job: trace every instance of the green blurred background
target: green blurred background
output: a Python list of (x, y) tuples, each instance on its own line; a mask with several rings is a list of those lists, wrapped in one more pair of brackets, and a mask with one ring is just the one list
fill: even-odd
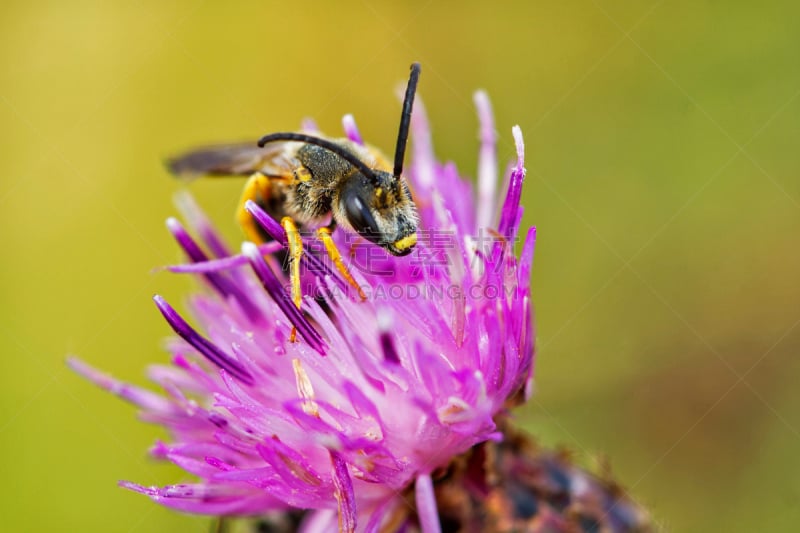
[[(269, 131), (293, 129), (308, 115), (327, 132), (339, 132), (341, 115), (352, 111), (369, 141), (391, 150), (399, 108), (395, 94), (413, 59), (424, 65), (420, 90), (432, 122), (437, 153), (474, 176), (477, 160), (477, 127), (471, 92), (486, 88), (496, 111), (502, 161), (512, 159), (511, 125), (521, 125), (527, 145), (526, 223), (540, 228), (533, 282), (538, 324), (537, 395), (518, 418), (547, 445), (565, 445), (589, 462), (606, 455), (614, 472), (667, 531), (790, 531), (800, 520), (800, 357), (800, 248), (800, 62), (800, 8), (796, 2), (633, 1), (583, 0), (536, 2), (205, 2), (181, 2), (131, 1), (3, 2), (0, 21), (0, 251), (0, 428), (2, 529), (41, 531), (208, 531), (209, 520), (173, 513), (115, 486), (119, 478), (160, 485), (185, 479), (177, 469), (147, 460), (145, 450), (163, 432), (136, 422), (134, 409), (87, 384), (65, 368), (64, 356), (72, 352), (120, 377), (142, 384), (145, 364), (168, 359), (159, 344), (169, 331), (149, 298), (156, 291), (179, 303), (193, 285), (189, 279), (151, 270), (181, 259), (162, 222), (175, 213), (171, 196), (181, 187), (162, 170), (161, 159), (175, 150), (210, 141), (253, 139)], [(200, 181), (190, 189), (232, 240), (239, 237), (231, 214), (242, 183)]]

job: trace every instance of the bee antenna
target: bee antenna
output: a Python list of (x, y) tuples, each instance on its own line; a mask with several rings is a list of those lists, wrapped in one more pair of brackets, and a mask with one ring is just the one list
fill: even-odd
[(373, 170), (357, 157), (338, 144), (325, 139), (305, 134), (292, 132), (279, 132), (264, 136), (258, 142), (258, 147), (263, 147), (269, 143), (279, 141), (297, 141), (315, 145), (327, 150), (339, 156), (352, 165), (377, 186), (381, 183)]
[(413, 63), (411, 66), (411, 72), (404, 99), (395, 153), (393, 176), (398, 180), (402, 173), (405, 152), (409, 130), (411, 116), (416, 90), (421, 68), (420, 63)]

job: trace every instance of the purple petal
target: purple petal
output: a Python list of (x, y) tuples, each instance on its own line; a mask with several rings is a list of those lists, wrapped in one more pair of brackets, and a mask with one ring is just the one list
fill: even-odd
[(391, 312), (387, 309), (378, 310), (377, 323), (379, 331), (379, 338), (382, 351), (386, 361), (396, 364), (400, 364), (400, 359), (395, 346), (394, 337), (392, 333), (392, 319)]
[[(261, 315), (258, 309), (247, 295), (241, 290), (237, 284), (220, 273), (213, 272), (205, 274), (205, 277), (214, 288), (223, 296), (233, 296), (239, 303), (246, 314), (251, 320), (256, 321), (260, 319)], [(186, 253), (190, 260), (195, 263), (208, 261), (208, 257), (202, 250), (178, 221), (173, 218), (169, 218), (166, 223), (169, 230)]]
[(338, 453), (331, 451), (331, 457), (333, 468), (333, 476), (335, 491), (335, 495), (338, 502), (339, 514), (339, 531), (349, 533), (355, 532), (356, 526), (356, 501), (352, 483), (346, 462), (342, 458)]
[(326, 354), (322, 338), (291, 300), (290, 296), (286, 292), (280, 282), (265, 261), (254, 244), (245, 242), (242, 246), (242, 252), (248, 259), (254, 271), (265, 289), (283, 312), (287, 318), (313, 349), (322, 355)]
[[(248, 264), (247, 258), (240, 254), (222, 258), (187, 264), (171, 265), (165, 268), (174, 273), (209, 273), (232, 269)], [(263, 255), (269, 255), (283, 249), (282, 244), (275, 242), (269, 242), (258, 246), (259, 251)]]
[(441, 529), (433, 485), (430, 475), (425, 474), (417, 476), (415, 487), (415, 500), (422, 533), (441, 533)]
[(363, 146), (364, 142), (360, 134), (352, 114), (347, 114), (342, 118), (343, 128), (348, 139), (355, 143)]
[(263, 443), (256, 446), (257, 451), (265, 461), (269, 464), (283, 477), (288, 481), (300, 481), (305, 484), (310, 485), (319, 486), (323, 485), (322, 477), (316, 472), (304, 456), (282, 442), (276, 436), (270, 439), (265, 439)]
[(487, 94), (483, 91), (478, 91), (474, 96), (474, 101), (479, 115), (481, 145), (479, 157), (478, 176), (477, 227), (478, 231), (487, 229), (491, 226), (496, 207), (497, 170), (496, 151), (496, 142), (497, 134), (495, 130), (492, 108)]
[(119, 486), (148, 496), (152, 499), (169, 507), (186, 512), (213, 515), (244, 514), (251, 514), (284, 507), (277, 500), (268, 494), (253, 488), (222, 486), (214, 486), (206, 484), (190, 484), (172, 485), (161, 488), (157, 487), (148, 487), (125, 481), (120, 481)]
[(73, 370), (99, 387), (112, 393), (148, 411), (163, 412), (169, 412), (173, 411), (172, 403), (162, 396), (136, 386), (122, 382), (105, 373), (99, 371), (76, 357), (68, 357), (66, 361), (68, 366)]
[(182, 338), (212, 362), (232, 375), (247, 385), (253, 385), (254, 381), (251, 374), (237, 361), (220, 349), (210, 341), (199, 334), (160, 296), (156, 295), (154, 300), (161, 313), (175, 332)]
[(370, 417), (380, 424), (381, 416), (374, 402), (367, 397), (355, 384), (350, 381), (345, 381), (343, 387), (351, 404), (358, 415), (362, 418)]
[(319, 133), (319, 128), (315, 120), (307, 117), (302, 120), (301, 125), (301, 130), (310, 133)]
[(418, 186), (422, 189), (428, 189), (435, 185), (435, 159), (429, 125), (424, 105), (421, 98), (417, 97), (414, 106), (411, 118), (412, 156), (412, 163), (413, 175)]
[(533, 262), (536, 237), (536, 227), (530, 227), (527, 233), (521, 254), (518, 269), (518, 278), (517, 282), (519, 287), (527, 292), (530, 282), (531, 270)]
[(390, 516), (391, 511), (391, 507), (397, 505), (396, 499), (392, 498), (387, 500), (376, 508), (372, 513), (369, 521), (365, 529), (365, 533), (378, 533), (380, 530), (380, 526), (386, 516)]
[(307, 514), (302, 523), (300, 529), (300, 533), (330, 533), (338, 530), (338, 516), (336, 511), (329, 509), (320, 509)]
[(512, 169), (507, 194), (502, 208), (500, 222), (498, 226), (499, 233), (505, 237), (510, 244), (515, 234), (518, 221), (522, 187), (526, 172), (524, 166), (524, 145), (521, 131), (519, 127), (515, 126), (512, 130), (515, 142), (517, 153), (517, 165)]
[(217, 257), (226, 257), (231, 255), (228, 247), (213, 227), (208, 218), (189, 193), (185, 191), (181, 191), (175, 195), (175, 203), (182, 215), (188, 222), (190, 226), (194, 228), (211, 251)]
[(245, 208), (270, 237), (281, 244), (285, 248), (288, 244), (288, 242), (285, 231), (278, 221), (277, 221), (270, 216), (259, 206), (251, 200), (248, 200), (245, 204)]

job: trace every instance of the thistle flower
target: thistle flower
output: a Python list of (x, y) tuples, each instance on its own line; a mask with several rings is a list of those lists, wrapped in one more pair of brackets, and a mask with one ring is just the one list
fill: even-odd
[[(246, 207), (274, 242), (263, 245), (243, 243), (240, 254), (232, 254), (197, 206), (185, 195), (179, 203), (197, 240), (174, 218), (166, 224), (190, 262), (170, 269), (202, 277), (207, 288), (190, 299), (193, 326), (159, 295), (154, 302), (178, 338), (168, 342), (173, 364), (151, 366), (148, 376), (164, 390), (158, 394), (121, 382), (73, 358), (68, 363), (89, 380), (140, 407), (142, 419), (167, 427), (172, 440), (156, 444), (151, 453), (174, 463), (199, 479), (194, 483), (152, 488), (125, 481), (121, 485), (176, 510), (213, 515), (260, 515), (272, 511), (304, 509), (303, 531), (384, 531), (418, 526), (424, 533), (441, 531), (433, 478), (477, 444), (504, 439), (497, 423), (508, 406), (531, 394), (534, 336), (529, 282), (536, 229), (525, 231), (519, 258), (513, 254), (522, 215), (520, 196), (525, 175), (523, 140), (519, 127), (512, 130), (518, 158), (507, 174), (504, 200), (498, 201), (496, 191), (495, 131), (487, 97), (481, 92), (475, 97), (482, 127), (477, 200), (453, 164), (439, 164), (433, 154), (427, 119), (419, 102), (412, 119), (413, 150), (408, 178), (420, 216), (419, 243), (413, 254), (398, 259), (373, 246), (354, 241), (352, 233), (337, 232), (334, 239), (350, 259), (349, 268), (368, 298), (362, 302), (310, 239), (306, 239), (303, 279), (305, 297), (299, 310), (288, 296), (287, 279), (274, 256), (287, 242), (280, 225), (253, 202)], [(350, 116), (344, 122), (346, 135), (355, 142), (363, 142)], [(405, 500), (413, 492), (412, 506)]]

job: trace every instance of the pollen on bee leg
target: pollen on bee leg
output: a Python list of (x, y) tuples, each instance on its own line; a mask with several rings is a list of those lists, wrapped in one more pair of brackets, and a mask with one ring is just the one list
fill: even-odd
[(293, 301), (286, 297), (282, 284), (269, 266), (257, 247), (253, 243), (245, 242), (242, 246), (242, 253), (247, 259), (256, 275), (264, 288), (281, 310), (292, 325), (309, 344), (314, 349), (323, 356), (326, 351), (324, 341), (318, 332), (309, 322)]
[[(302, 294), (300, 274), (300, 262), (303, 252), (302, 240), (298, 229), (293, 220), (289, 217), (284, 217), (281, 221), (281, 225), (285, 231), (289, 249), (290, 259), (290, 271), (291, 293), (292, 301), (299, 310), (302, 304)], [(297, 332), (296, 327), (293, 327), (290, 336), (290, 342), (296, 342)]]
[(329, 256), (338, 270), (350, 286), (357, 290), (361, 301), (365, 301), (367, 297), (363, 290), (353, 277), (344, 262), (338, 249), (331, 236), (331, 230), (325, 226), (317, 230), (318, 237), (323, 243)]
[(307, 414), (315, 417), (319, 417), (319, 409), (315, 399), (315, 395), (313, 387), (309, 378), (302, 365), (301, 359), (295, 358), (292, 360), (293, 370), (295, 375), (297, 391), (304, 401), (302, 407), (303, 411)]

